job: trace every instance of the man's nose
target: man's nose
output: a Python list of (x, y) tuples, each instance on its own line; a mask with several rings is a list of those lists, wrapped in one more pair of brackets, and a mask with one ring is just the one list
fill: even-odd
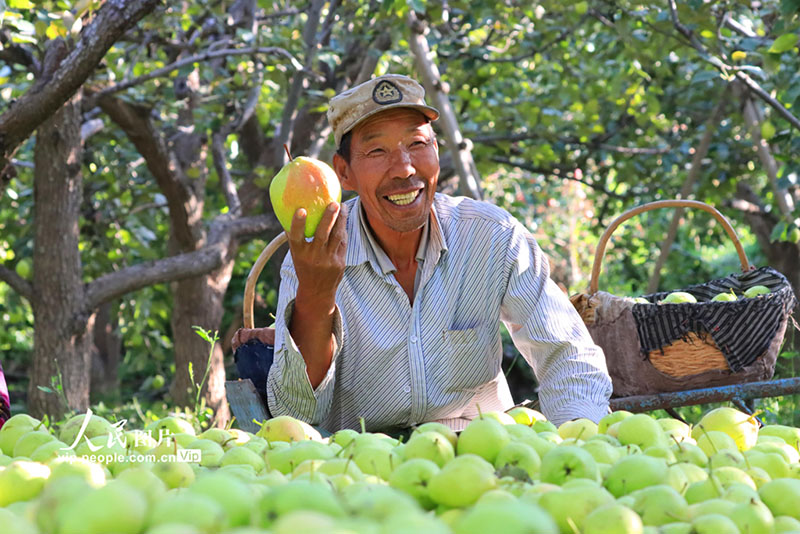
[(400, 148), (394, 151), (393, 150), (391, 165), (392, 174), (398, 178), (409, 178), (415, 174), (416, 170), (413, 164), (411, 154), (404, 148)]

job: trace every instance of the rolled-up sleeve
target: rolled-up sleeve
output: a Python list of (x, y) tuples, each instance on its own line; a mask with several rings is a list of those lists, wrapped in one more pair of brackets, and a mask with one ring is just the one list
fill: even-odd
[(288, 253), (281, 269), (281, 279), (275, 324), (275, 345), (274, 360), (267, 379), (267, 395), (270, 412), (273, 416), (288, 415), (315, 425), (320, 424), (326, 417), (332, 404), (335, 382), (336, 361), (343, 345), (343, 323), (338, 305), (335, 310), (333, 332), (335, 340), (335, 347), (332, 362), (326, 375), (315, 390), (308, 377), (306, 363), (289, 331), (288, 326), (291, 320), (297, 288), (297, 279)]
[(511, 234), (504, 273), (507, 277), (507, 285), (501, 308), (501, 318), (511, 333), (513, 343), (533, 369), (539, 383), (539, 399), (542, 411), (547, 418), (557, 425), (574, 418), (587, 418), (596, 422), (607, 414), (612, 387), (602, 349), (594, 344), (586, 327), (567, 297), (550, 278), (547, 259), (532, 236), (518, 223)]

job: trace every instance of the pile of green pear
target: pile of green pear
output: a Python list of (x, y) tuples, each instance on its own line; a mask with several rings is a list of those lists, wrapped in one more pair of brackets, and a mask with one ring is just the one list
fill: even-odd
[[(312, 427), (288, 416), (266, 420), (256, 434), (234, 429), (209, 429), (196, 435), (190, 423), (171, 415), (140, 430), (123, 431), (99, 416), (77, 415), (56, 430), (27, 415), (14, 415), (0, 431), (0, 533), (5, 534), (266, 534), (449, 534), (493, 533), (594, 534), (763, 534), (800, 532), (800, 429), (776, 424), (761, 426), (755, 417), (727, 406), (708, 411), (693, 427), (676, 419), (619, 411), (608, 414), (598, 424), (581, 418), (555, 426), (537, 411), (524, 408), (482, 414), (458, 434), (440, 423), (422, 423), (404, 443), (385, 434), (346, 429), (324, 438)], [(174, 461), (181, 449), (202, 451), (194, 462)]]

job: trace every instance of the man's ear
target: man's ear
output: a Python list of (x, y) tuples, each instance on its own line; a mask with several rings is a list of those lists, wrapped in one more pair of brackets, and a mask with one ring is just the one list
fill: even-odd
[(339, 153), (335, 153), (333, 157), (333, 167), (339, 179), (342, 189), (349, 191), (355, 191), (348, 173), (350, 173), (349, 165)]

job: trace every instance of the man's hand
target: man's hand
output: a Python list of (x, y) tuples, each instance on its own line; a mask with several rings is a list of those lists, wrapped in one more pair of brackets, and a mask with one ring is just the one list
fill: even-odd
[(327, 208), (316, 230), (312, 241), (306, 241), (304, 234), (306, 215), (305, 209), (298, 209), (293, 218), (289, 234), (289, 245), (298, 282), (297, 299), (312, 298), (319, 304), (323, 303), (332, 307), (336, 291), (344, 273), (346, 250), (346, 213), (340, 213), (341, 206), (333, 201)]
[(335, 295), (344, 274), (346, 262), (346, 213), (340, 211), (340, 205), (332, 201), (326, 210), (312, 240), (307, 242), (304, 236), (306, 213), (304, 209), (300, 209), (295, 213), (289, 233), (289, 244), (298, 284), (289, 330), (305, 362), (309, 381), (314, 389), (319, 385), (329, 370), (334, 352), (333, 319), (336, 308)]
[(239, 346), (243, 345), (252, 340), (256, 339), (267, 345), (274, 345), (275, 333), (273, 328), (263, 327), (265, 328), (252, 328), (254, 329), (241, 328), (237, 330), (232, 339), (231, 344), (233, 351), (237, 350)]

